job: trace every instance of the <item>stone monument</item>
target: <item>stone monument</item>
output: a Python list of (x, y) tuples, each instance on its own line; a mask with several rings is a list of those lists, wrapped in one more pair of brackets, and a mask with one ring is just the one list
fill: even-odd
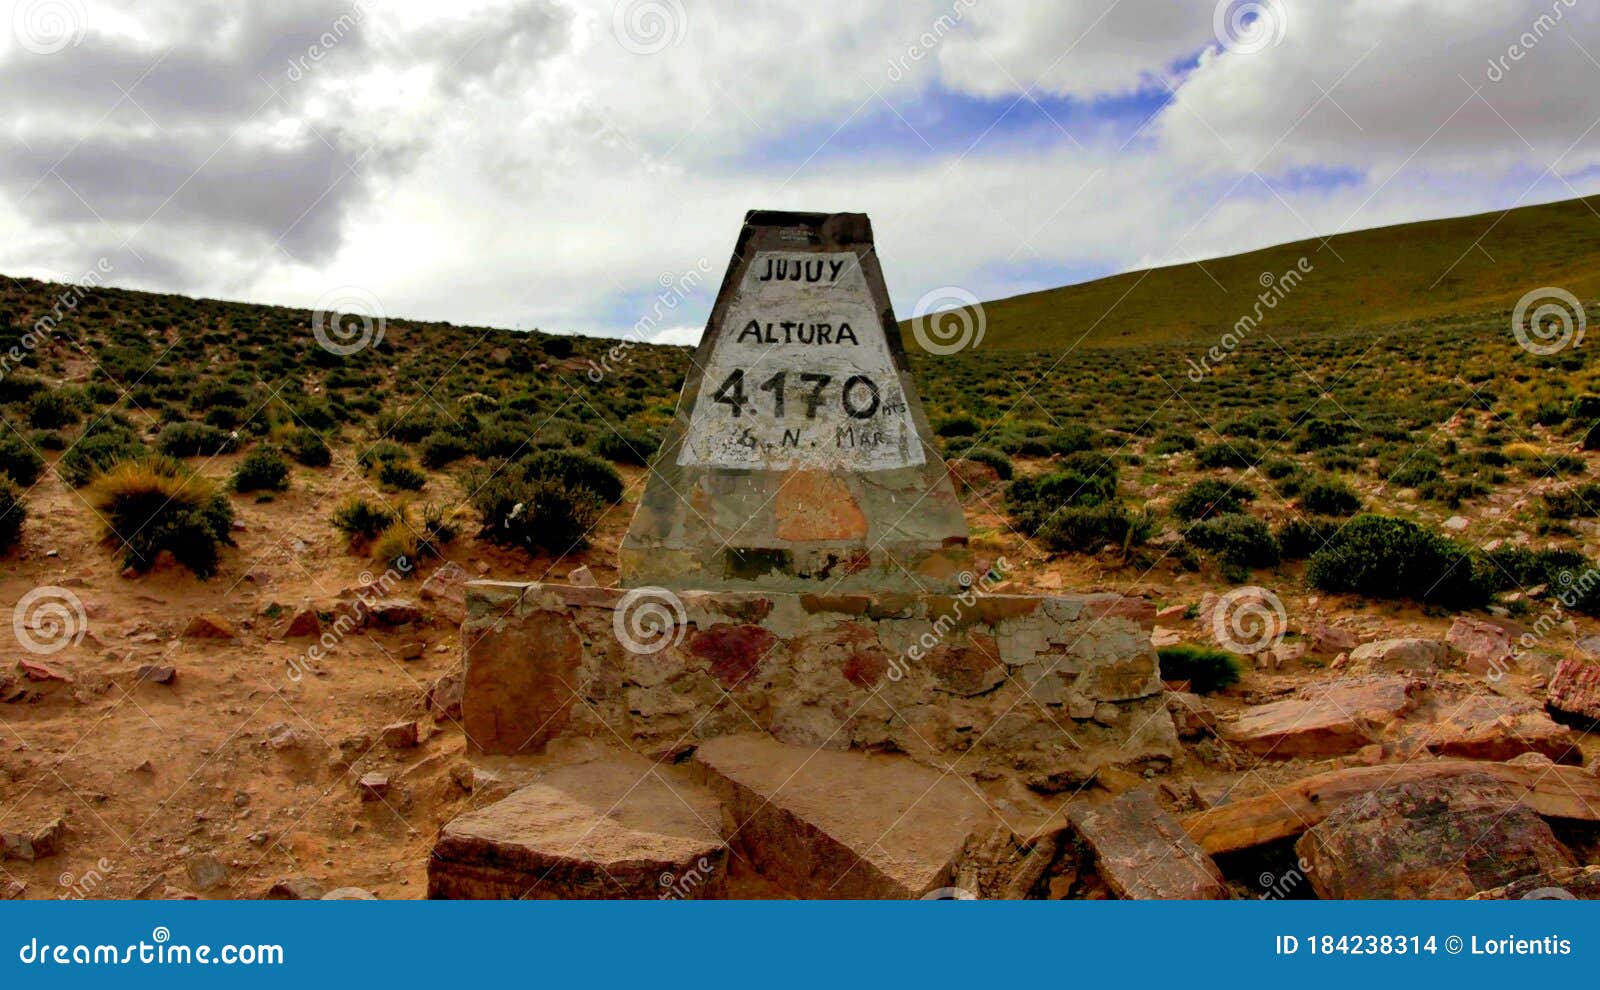
[[(989, 810), (973, 803), (970, 780), (1009, 777), (1045, 796), (1072, 792), (1110, 763), (1141, 769), (1164, 765), (1178, 749), (1150, 640), (1153, 606), (1114, 594), (1038, 596), (1007, 593), (1004, 559), (975, 567), (964, 516), (910, 376), (865, 215), (749, 212), (682, 393), (673, 430), (657, 455), (620, 553), (620, 588), (477, 581), (467, 585), (462, 713), (469, 753), (480, 761), (533, 760), (569, 745), (601, 745), (617, 752), (607, 763), (661, 775), (687, 760), (699, 769), (699, 782), (655, 782), (700, 791), (644, 802), (652, 809), (710, 800), (735, 817), (782, 814), (753, 829), (766, 836), (748, 859), (799, 896), (918, 896), (949, 881), (951, 849)], [(580, 772), (570, 785), (532, 790), (446, 826), (429, 872), (435, 896), (509, 896), (539, 871), (572, 872), (554, 830), (533, 827), (531, 817), (572, 823), (642, 797), (602, 783), (629, 773)], [(886, 829), (929, 817), (958, 825), (931, 848), (890, 849), (885, 865), (858, 870), (844, 887), (817, 883), (795, 865), (810, 855), (862, 863), (883, 852)], [(656, 820), (661, 869), (675, 874), (705, 849), (706, 835), (643, 809), (634, 818)], [(845, 778), (857, 779), (871, 809), (829, 826), (832, 798)], [(577, 896), (608, 886), (593, 869), (552, 895)], [(612, 874), (621, 848), (641, 840), (619, 833), (616, 843), (592, 854)], [(828, 850), (805, 847), (800, 819), (830, 835)], [(785, 766), (821, 777), (793, 782)], [(631, 880), (609, 896), (637, 896)]]

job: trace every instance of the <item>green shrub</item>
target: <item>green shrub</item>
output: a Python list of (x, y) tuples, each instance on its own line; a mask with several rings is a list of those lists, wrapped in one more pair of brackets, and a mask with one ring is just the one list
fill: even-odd
[(963, 414), (941, 419), (935, 426), (935, 431), (939, 436), (949, 438), (974, 436), (981, 432), (981, 425), (973, 416)]
[(1179, 518), (1186, 520), (1197, 520), (1205, 517), (1242, 512), (1245, 503), (1255, 500), (1256, 493), (1246, 486), (1228, 483), (1213, 479), (1203, 479), (1193, 484), (1174, 500), (1171, 511)]
[(1600, 482), (1590, 482), (1579, 485), (1549, 492), (1544, 496), (1547, 515), (1560, 519), (1589, 518), (1600, 516)]
[(1251, 516), (1235, 513), (1206, 519), (1191, 526), (1185, 536), (1191, 544), (1215, 554), (1222, 564), (1224, 574), (1229, 580), (1243, 581), (1251, 568), (1275, 567), (1281, 560), (1281, 550), (1276, 539), (1264, 522)]
[(160, 453), (169, 457), (179, 458), (201, 456), (211, 456), (232, 452), (236, 444), (235, 438), (228, 432), (207, 424), (184, 421), (172, 423), (165, 427), (157, 437), (156, 446)]
[(312, 429), (302, 428), (293, 429), (285, 438), (284, 445), (290, 457), (300, 464), (310, 467), (327, 467), (332, 461), (331, 451), (321, 434)]
[(1150, 448), (1150, 453), (1156, 455), (1192, 451), (1197, 447), (1197, 443), (1191, 434), (1186, 433), (1170, 432), (1164, 432), (1157, 437)]
[(1261, 461), (1263, 455), (1259, 445), (1249, 440), (1235, 440), (1235, 441), (1214, 443), (1198, 449), (1195, 453), (1195, 460), (1200, 467), (1211, 469), (1229, 467), (1244, 469), (1252, 467)]
[(0, 434), (0, 477), (7, 476), (18, 485), (25, 488), (33, 485), (45, 468), (44, 461), (25, 443), (18, 437)]
[(1013, 478), (1014, 468), (1010, 458), (999, 451), (985, 447), (970, 447), (960, 451), (952, 453), (950, 457), (972, 461), (987, 465), (994, 469), (1001, 480), (1008, 481)]
[(1290, 519), (1276, 533), (1282, 559), (1287, 560), (1301, 560), (1322, 549), (1342, 524), (1339, 520), (1315, 517)]
[(378, 462), (377, 478), (381, 484), (405, 491), (419, 491), (425, 486), (427, 479), (426, 475), (407, 460), (389, 459)]
[(1038, 537), (1051, 551), (1093, 553), (1109, 547), (1119, 548), (1125, 551), (1130, 547), (1147, 541), (1154, 531), (1154, 521), (1146, 514), (1133, 514), (1121, 505), (1112, 503), (1092, 506), (1072, 506), (1059, 510), (1044, 521), (1038, 530)]
[(518, 464), (523, 474), (528, 478), (539, 477), (546, 478), (572, 489), (584, 488), (608, 505), (621, 503), (624, 489), (623, 482), (611, 464), (592, 455), (570, 450), (549, 450), (536, 453), (520, 460)]
[(471, 447), (467, 440), (452, 433), (437, 431), (424, 438), (421, 444), (419, 454), (422, 465), (427, 468), (437, 470), (455, 462), (471, 453)]
[(528, 472), (519, 468), (508, 468), (489, 478), (475, 472), (462, 480), (482, 523), (481, 537), (490, 541), (534, 552), (545, 551), (554, 554), (565, 554), (587, 547), (589, 533), (604, 511), (603, 500), (587, 487), (569, 485), (555, 477)]
[(232, 508), (227, 498), (208, 481), (188, 470), (181, 462), (163, 456), (119, 463), (96, 479), (88, 498), (104, 522), (103, 542), (122, 551), (124, 565), (140, 572), (148, 571), (163, 550), (204, 579), (214, 573), (222, 546), (231, 546)]
[(353, 541), (370, 541), (396, 521), (397, 515), (385, 506), (359, 496), (351, 496), (339, 504), (335, 509), (332, 520), (335, 527)]
[(1477, 608), (1489, 603), (1495, 583), (1483, 558), (1470, 549), (1431, 532), (1408, 520), (1369, 514), (1357, 517), (1337, 532), (1328, 545), (1312, 554), (1307, 565), (1307, 580), (1314, 587), (1331, 592), (1350, 592), (1377, 598), (1410, 599), (1455, 609)]
[(1184, 644), (1159, 649), (1158, 655), (1162, 680), (1172, 682), (1189, 681), (1191, 691), (1197, 694), (1211, 694), (1237, 683), (1241, 675), (1240, 658), (1229, 652)]
[(249, 453), (236, 468), (231, 484), (236, 492), (245, 493), (259, 491), (282, 491), (288, 489), (289, 462), (278, 450), (268, 447), (261, 447)]
[(616, 463), (644, 467), (659, 448), (660, 440), (634, 431), (618, 432), (607, 430), (597, 437), (592, 446), (596, 455)]
[(70, 425), (77, 422), (81, 414), (75, 395), (65, 390), (56, 390), (41, 393), (35, 396), (29, 407), (29, 423), (36, 428), (45, 429), (54, 429)]
[(17, 542), (26, 519), (26, 510), (19, 488), (4, 477), (0, 477), (0, 556), (5, 555)]
[(1343, 517), (1352, 515), (1361, 510), (1362, 501), (1355, 491), (1342, 482), (1332, 479), (1326, 479), (1312, 484), (1303, 491), (1301, 498), (1302, 508), (1307, 512), (1317, 515), (1336, 517)]
[(1005, 495), (1006, 506), (1019, 530), (1034, 535), (1046, 521), (1059, 512), (1069, 508), (1092, 508), (1114, 501), (1116, 494), (1116, 474), (1114, 466), (1106, 461), (1104, 471), (1089, 473), (1074, 471), (1061, 471), (1039, 476), (1014, 479), (1007, 487)]
[(404, 461), (410, 458), (409, 452), (406, 448), (392, 441), (386, 440), (379, 440), (362, 451), (357, 460), (358, 465), (364, 469), (369, 469), (388, 461)]
[(84, 487), (95, 477), (118, 462), (138, 459), (147, 455), (149, 450), (126, 430), (114, 428), (78, 439), (57, 462), (56, 471), (72, 487)]

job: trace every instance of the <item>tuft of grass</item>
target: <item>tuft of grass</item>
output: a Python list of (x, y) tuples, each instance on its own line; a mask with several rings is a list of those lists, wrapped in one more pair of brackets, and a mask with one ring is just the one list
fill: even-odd
[(21, 493), (16, 486), (4, 478), (0, 476), (0, 556), (4, 555), (17, 543), (26, 518), (26, 508), (22, 500)]
[(171, 458), (156, 456), (117, 464), (94, 481), (87, 498), (105, 522), (101, 539), (109, 546), (121, 548), (125, 565), (141, 573), (150, 569), (164, 550), (202, 579), (215, 573), (222, 546), (231, 546), (232, 509), (226, 497), (214, 485)]
[(1238, 682), (1241, 675), (1241, 659), (1234, 653), (1187, 644), (1180, 644), (1160, 649), (1158, 655), (1162, 680), (1171, 682), (1189, 681), (1191, 691), (1197, 694), (1210, 694), (1224, 689)]

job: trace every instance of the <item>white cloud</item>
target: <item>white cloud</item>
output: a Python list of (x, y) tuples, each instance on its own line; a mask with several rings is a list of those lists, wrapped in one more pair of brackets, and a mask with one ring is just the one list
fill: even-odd
[[(15, 100), (0, 133), (0, 272), (81, 271), (98, 253), (117, 252), (120, 283), (308, 306), (334, 285), (360, 285), (377, 295), (388, 314), (569, 331), (623, 333), (648, 315), (658, 338), (693, 344), (747, 208), (869, 211), (900, 311), (933, 286), (960, 285), (986, 298), (1048, 286), (1072, 274), (1189, 260), (1333, 231), (1589, 193), (1600, 141), (1588, 95), (1600, 81), (1600, 14), (1562, 0), (1358, 0), (1337, 4), (1277, 0), (1285, 19), (1280, 40), (1251, 53), (1220, 51), (1210, 2), (935, 0), (887, 5), (821, 0), (800, 9), (774, 2), (657, 4), (685, 17), (617, 34), (612, 0), (377, 4), (367, 0), (255, 3), (90, 5), (83, 42), (47, 56), (0, 48), (0, 83)], [(1048, 125), (1026, 141), (1002, 137), (1019, 95), (1086, 113), (1103, 97), (1152, 99), (1175, 94), (1141, 129), (1083, 127), (1070, 142)], [(843, 151), (864, 123), (885, 132), (913, 109), (974, 115), (959, 140), (929, 143), (906, 131), (886, 151)], [(1488, 64), (1558, 7), (1563, 14), (1492, 81)], [(694, 270), (698, 287), (658, 314), (661, 286)]]

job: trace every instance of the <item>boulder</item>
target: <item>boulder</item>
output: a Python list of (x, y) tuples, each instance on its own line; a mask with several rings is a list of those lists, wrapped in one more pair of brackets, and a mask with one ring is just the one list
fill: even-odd
[(137, 668), (135, 680), (139, 683), (151, 683), (161, 685), (171, 685), (175, 680), (177, 673), (176, 668), (170, 665), (154, 665), (146, 664)]
[(321, 900), (327, 901), (348, 900), (378, 900), (376, 894), (363, 888), (351, 886), (346, 886), (334, 889), (322, 895)]
[(950, 885), (967, 838), (994, 825), (986, 804), (964, 781), (901, 757), (787, 746), (760, 736), (725, 736), (701, 742), (691, 759), (692, 770), (726, 806), (736, 829), (729, 838), (764, 878), (796, 897), (826, 899), (915, 899)]
[(1346, 755), (1380, 740), (1384, 726), (1416, 709), (1424, 683), (1403, 677), (1345, 678), (1305, 689), (1299, 697), (1247, 709), (1237, 720), (1219, 725), (1219, 735), (1230, 743), (1257, 755), (1283, 758)]
[(1323, 899), (1459, 899), (1502, 886), (1525, 876), (1577, 866), (1572, 854), (1533, 810), (1518, 802), (1516, 792), (1500, 780), (1486, 774), (1470, 773), (1446, 779), (1407, 782), (1381, 787), (1366, 800), (1350, 802), (1307, 831), (1295, 845), (1316, 895)]
[(1533, 702), (1517, 698), (1473, 695), (1454, 705), (1441, 705), (1443, 717), (1426, 732), (1426, 748), (1439, 755), (1506, 762), (1531, 752), (1558, 763), (1581, 763), (1577, 736), (1569, 728), (1557, 724)]
[(18, 670), (27, 680), (35, 682), (49, 682), (72, 683), (73, 679), (68, 673), (54, 666), (41, 661), (28, 658), (23, 658), (18, 661)]
[(205, 892), (217, 887), (227, 879), (228, 873), (227, 867), (211, 853), (201, 853), (190, 857), (185, 864), (185, 869), (195, 890)]
[(1356, 646), (1350, 653), (1349, 664), (1353, 672), (1400, 671), (1437, 671), (1448, 666), (1452, 651), (1449, 643), (1419, 638), (1399, 638), (1382, 640)]
[(1486, 674), (1494, 670), (1505, 670), (1511, 666), (1511, 636), (1504, 626), (1466, 616), (1456, 616), (1447, 637), (1448, 642), (1465, 655), (1465, 666), (1469, 672), (1480, 675)]
[(1102, 804), (1073, 804), (1067, 815), (1072, 830), (1092, 853), (1098, 873), (1117, 897), (1132, 900), (1167, 899), (1225, 899), (1228, 894), (1219, 870), (1208, 855), (1186, 835), (1182, 827), (1157, 804), (1152, 788), (1139, 788)]
[(555, 769), (497, 803), (454, 819), (442, 828), (428, 865), (430, 899), (654, 899), (703, 897), (723, 880), (727, 851), (716, 829), (723, 813), (710, 793), (680, 777), (678, 768), (660, 767), (634, 754), (617, 751), (587, 763)]
[(1547, 706), (1551, 711), (1586, 724), (1600, 720), (1600, 664), (1569, 658), (1561, 661), (1547, 688)]
[(587, 565), (580, 565), (569, 572), (566, 579), (568, 584), (578, 587), (597, 587), (599, 583)]
[(1172, 716), (1179, 739), (1192, 740), (1215, 734), (1217, 719), (1205, 699), (1192, 693), (1169, 691), (1165, 695), (1167, 709)]
[(206, 612), (195, 615), (181, 633), (182, 639), (197, 640), (230, 640), (237, 639), (237, 632), (229, 620), (215, 612)]
[(424, 699), (424, 705), (432, 714), (436, 722), (454, 721), (459, 722), (462, 718), (462, 698), (464, 682), (464, 674), (461, 670), (442, 675), (428, 690)]

